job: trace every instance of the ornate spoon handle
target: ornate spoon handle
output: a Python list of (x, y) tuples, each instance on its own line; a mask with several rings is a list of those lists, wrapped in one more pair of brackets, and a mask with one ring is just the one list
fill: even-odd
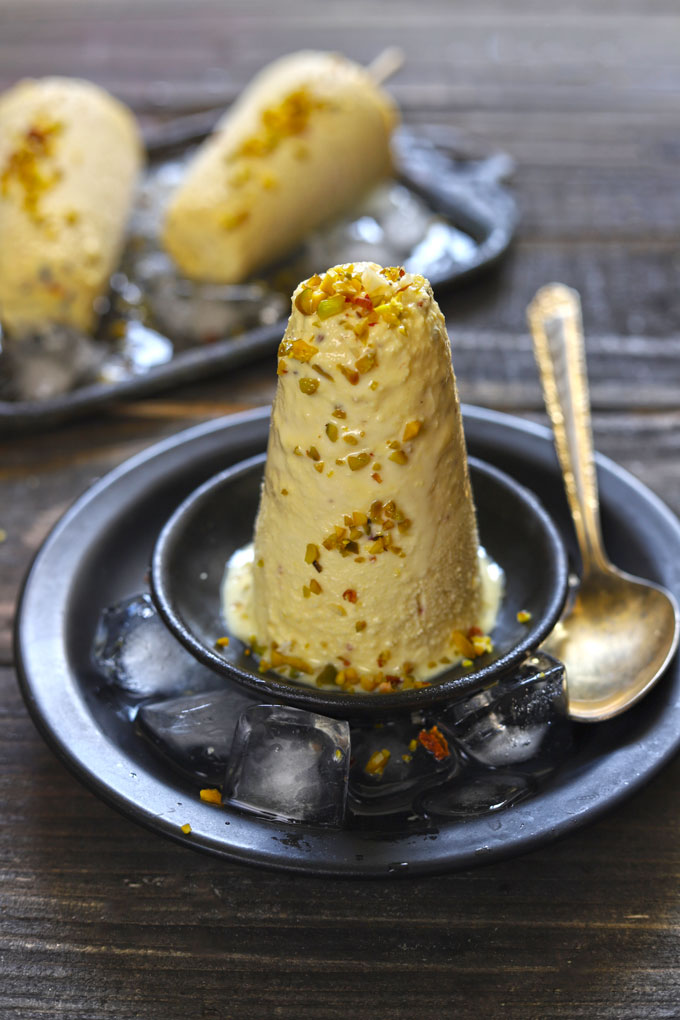
[(594, 459), (580, 298), (577, 292), (561, 284), (549, 284), (538, 291), (527, 310), (527, 316), (534, 344), (534, 352), (540, 375), (546, 407), (553, 426), (555, 443), (582, 558), (584, 577), (598, 568), (607, 568), (609, 564), (602, 542), (597, 481)]

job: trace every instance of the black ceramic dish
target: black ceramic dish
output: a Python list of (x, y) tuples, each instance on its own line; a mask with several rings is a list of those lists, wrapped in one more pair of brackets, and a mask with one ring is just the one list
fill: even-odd
[[(34, 721), (56, 754), (86, 785), (117, 809), (155, 832), (188, 846), (235, 860), (312, 873), (382, 877), (466, 868), (526, 851), (591, 822), (638, 790), (680, 750), (680, 663), (676, 657), (662, 681), (633, 709), (616, 719), (595, 726), (579, 727), (574, 751), (562, 767), (534, 796), (490, 816), (444, 821), (437, 828), (369, 831), (319, 829), (301, 823), (288, 825), (200, 802), (196, 785), (167, 766), (110, 703), (96, 695), (100, 680), (89, 661), (94, 632), (101, 609), (145, 589), (145, 575), (158, 534), (175, 507), (202, 483), (227, 467), (265, 450), (269, 413), (263, 409), (203, 425), (156, 445), (122, 465), (82, 496), (59, 522), (38, 553), (26, 580), (16, 621), (16, 654), (22, 692)], [(597, 456), (605, 544), (614, 561), (629, 572), (651, 578), (680, 596), (680, 522), (647, 488), (607, 458)], [(559, 528), (573, 565), (579, 560), (549, 431), (518, 419), (474, 408), (462, 409), (469, 452), (503, 470), (536, 493)], [(192, 825), (189, 836), (181, 831), (184, 823)]]
[[(567, 559), (558, 531), (534, 495), (497, 469), (471, 458), (470, 469), (481, 544), (506, 573), (506, 591), (493, 635), (494, 651), (481, 657), (473, 670), (457, 666), (435, 678), (430, 687), (391, 694), (357, 695), (294, 683), (272, 673), (261, 675), (239, 641), (233, 640), (224, 652), (215, 650), (215, 639), (226, 631), (221, 611), (221, 586), (225, 565), (233, 553), (251, 541), (266, 457), (260, 456), (226, 470), (200, 487), (179, 506), (162, 531), (152, 558), (151, 590), (159, 612), (176, 637), (205, 665), (265, 699), (270, 698), (323, 714), (345, 718), (379, 716), (428, 708), (484, 686), (535, 649), (553, 628), (563, 607), (567, 586)], [(531, 612), (530, 624), (518, 623), (516, 614), (521, 609)]]
[[(460, 261), (453, 253), (434, 256), (420, 269), (437, 290), (457, 286), (496, 263), (505, 254), (514, 234), (518, 218), (515, 200), (502, 182), (512, 168), (510, 158), (501, 153), (475, 159), (463, 150), (459, 137), (442, 129), (422, 130), (416, 135), (405, 130), (398, 131), (393, 142), (398, 179), (422, 196), (432, 209), (474, 241), (471, 251)], [(158, 365), (141, 375), (110, 384), (87, 384), (63, 395), (41, 401), (0, 401), (0, 434), (47, 426), (92, 412), (118, 400), (140, 398), (213, 375), (217, 371), (235, 368), (274, 352), (286, 326), (283, 321), (253, 329), (241, 335), (179, 351), (166, 363)], [(198, 141), (208, 133), (205, 119), (181, 118), (176, 122), (169, 122), (146, 143), (150, 158), (161, 157), (192, 142)]]

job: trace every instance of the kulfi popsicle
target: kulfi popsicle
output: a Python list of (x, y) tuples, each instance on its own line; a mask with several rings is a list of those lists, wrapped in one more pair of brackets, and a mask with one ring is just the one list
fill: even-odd
[(480, 553), (461, 418), (445, 322), (426, 279), (399, 269), (361, 263), (338, 266), (301, 283), (294, 293), (292, 313), (279, 350), (277, 392), (273, 410), (264, 483), (255, 529), (253, 558), (242, 557), (226, 575), (225, 610), (231, 631), (259, 647), (265, 666), (300, 674), (300, 679), (360, 691), (388, 691), (421, 686), (452, 662), (492, 649), (488, 636), (501, 598), (498, 571), (488, 570)]
[(291, 249), (315, 227), (339, 214), (390, 169), (389, 137), (397, 119), (394, 105), (363, 68), (339, 55), (308, 50), (279, 59), (259, 74), (217, 126), (214, 134), (200, 149), (168, 206), (162, 242), (187, 277), (234, 284)]
[(119, 259), (134, 188), (141, 161), (141, 145), (135, 121), (128, 109), (99, 87), (85, 81), (56, 77), (21, 81), (0, 98), (0, 322), (12, 334), (55, 321), (89, 331), (96, 318), (94, 300), (108, 289), (108, 280)]

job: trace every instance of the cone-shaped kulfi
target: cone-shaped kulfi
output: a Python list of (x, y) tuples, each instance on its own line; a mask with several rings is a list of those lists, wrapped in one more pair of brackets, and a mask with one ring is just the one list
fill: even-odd
[(187, 277), (234, 284), (295, 246), (313, 228), (344, 210), (390, 169), (389, 138), (397, 117), (393, 104), (362, 67), (336, 54), (306, 51), (277, 60), (259, 74), (217, 126), (214, 134), (200, 149), (168, 206), (163, 235), (164, 245)]
[(279, 350), (278, 385), (272, 416), (263, 489), (255, 529), (252, 580), (240, 589), (227, 581), (226, 600), (229, 625), (241, 637), (253, 636), (268, 666), (293, 669), (305, 678), (365, 691), (417, 686), (451, 662), (490, 648), (483, 632), (491, 626), (499, 596), (485, 589), (461, 418), (444, 319), (426, 280), (398, 269), (359, 263), (336, 267), (301, 284), (294, 293), (291, 317)]
[(129, 110), (99, 87), (84, 81), (57, 77), (21, 81), (0, 98), (0, 322), (12, 334), (52, 321), (90, 330), (96, 318), (94, 300), (108, 289), (108, 280), (119, 259), (141, 158), (141, 147), (136, 124)]

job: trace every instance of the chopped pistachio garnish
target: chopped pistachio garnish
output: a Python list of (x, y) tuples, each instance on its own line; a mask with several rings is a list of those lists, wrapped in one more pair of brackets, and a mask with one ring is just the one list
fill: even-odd
[(358, 445), (359, 440), (357, 436), (351, 433), (348, 433), (342, 437), (344, 442), (350, 445)]
[(222, 796), (219, 790), (215, 788), (205, 788), (200, 790), (200, 799), (205, 802), (220, 805), (222, 804)]
[(58, 183), (62, 176), (62, 170), (54, 164), (56, 140), (63, 133), (63, 124), (55, 121), (31, 124), (20, 137), (16, 145), (10, 152), (6, 162), (0, 173), (0, 195), (6, 197), (16, 188), (20, 192), (23, 211), (37, 224), (44, 224), (44, 220), (40, 208), (41, 199), (48, 190)]
[(305, 363), (311, 361), (312, 357), (318, 353), (318, 348), (301, 339), (295, 339), (291, 346), (289, 356), (293, 359)]
[(338, 438), (338, 426), (334, 423), (326, 423), (325, 430), (328, 437), (332, 442), (336, 442)]
[(396, 450), (389, 455), (388, 459), (400, 465), (406, 464), (408, 460), (406, 453), (402, 450)]
[(320, 302), (316, 310), (319, 318), (323, 320), (338, 314), (345, 308), (345, 297), (341, 294), (336, 294), (331, 297), (326, 298)]
[(306, 451), (306, 455), (311, 459), (315, 461), (320, 461), (320, 455), (318, 449), (314, 446), (310, 446), (310, 448)]
[(321, 594), (322, 590), (320, 585), (317, 580), (313, 578), (309, 583), (309, 587), (312, 592), (317, 595)]
[(243, 225), (250, 217), (250, 211), (246, 209), (241, 209), (226, 213), (221, 218), (220, 223), (223, 228), (228, 231), (234, 230)]
[(314, 313), (321, 299), (321, 295), (315, 300), (316, 296), (315, 292), (311, 287), (307, 287), (296, 296), (294, 303), (296, 308), (305, 315), (310, 315)]
[(364, 768), (365, 772), (370, 775), (382, 776), (384, 770), (391, 756), (391, 753), (388, 749), (384, 748), (374, 752), (370, 757)]
[(347, 462), (351, 470), (354, 471), (362, 469), (369, 463), (371, 459), (369, 454), (365, 452), (347, 456)]
[(367, 352), (358, 359), (355, 364), (357, 369), (361, 374), (365, 374), (371, 370), (377, 363), (377, 356), (376, 352), (371, 350)]
[(324, 369), (317, 363), (312, 363), (311, 367), (318, 373), (322, 376), (327, 379), (332, 380), (332, 375)]
[(357, 385), (360, 379), (360, 375), (358, 371), (351, 369), (344, 365), (340, 364), (338, 367), (341, 373), (347, 378), (351, 385)]
[(419, 420), (416, 420), (406, 423), (403, 435), (403, 441), (407, 441), (415, 437), (420, 433), (422, 426), (422, 422)]
[(339, 419), (346, 419), (347, 416), (345, 411), (343, 409), (336, 407), (332, 413), (333, 416)]
[(305, 559), (305, 563), (311, 564), (320, 557), (320, 551), (318, 547), (314, 544), (308, 544), (306, 548)]
[(518, 622), (523, 623), (528, 623), (532, 618), (532, 613), (526, 610), (520, 610), (517, 614), (517, 618)]
[(471, 640), (477, 654), (477, 656), (492, 652), (493, 650), (493, 644), (490, 636), (481, 634), (483, 635), (474, 635)]
[(308, 662), (300, 657), (281, 652), (275, 645), (272, 645), (271, 654), (271, 665), (276, 667), (284, 665), (291, 667), (295, 670), (308, 674), (312, 672), (312, 669)]
[(319, 386), (319, 380), (308, 377), (302, 377), (299, 381), (299, 387), (302, 392), (307, 395), (313, 395), (317, 390)]
[[(231, 156), (231, 160), (261, 158), (269, 155), (279, 147), (285, 140), (299, 137), (307, 129), (310, 119), (315, 112), (326, 109), (328, 105), (327, 101), (315, 95), (309, 87), (304, 85), (289, 93), (277, 105), (266, 108), (261, 112), (259, 122), (255, 132), (243, 141)], [(307, 148), (300, 142), (296, 142), (294, 153), (298, 158), (302, 158)]]
[(317, 675), (315, 681), (317, 686), (324, 686), (334, 684), (338, 671), (333, 664), (330, 663), (325, 666), (322, 669)]

